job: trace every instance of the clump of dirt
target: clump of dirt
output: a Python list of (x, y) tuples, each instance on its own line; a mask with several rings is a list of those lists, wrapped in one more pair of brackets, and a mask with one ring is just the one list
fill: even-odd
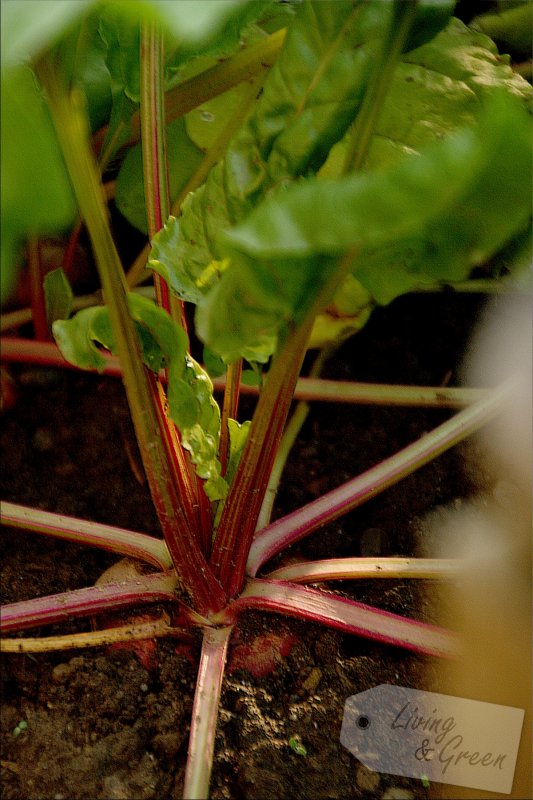
[[(7, 655), (2, 661), (2, 796), (8, 800), (107, 800), (111, 798), (180, 798), (199, 646), (160, 639), (152, 669), (145, 669), (131, 651), (98, 649), (39, 655)], [(438, 666), (434, 660), (285, 617), (252, 613), (244, 617), (233, 646), (234, 657), (224, 682), (211, 793), (213, 798), (426, 798), (428, 790), (417, 781), (374, 773), (361, 766), (338, 741), (344, 704), (349, 696), (382, 683), (438, 690)], [(160, 535), (146, 485), (139, 482), (138, 456), (120, 381), (86, 374), (20, 367), (11, 370), (17, 384), (18, 403), (4, 415), (2, 435), (2, 499)], [(481, 299), (444, 294), (404, 298), (376, 312), (364, 331), (343, 346), (326, 369), (327, 378), (436, 385), (457, 379), (457, 368)], [(274, 513), (280, 516), (351, 478), (422, 435), (450, 415), (445, 411), (315, 404), (293, 450)], [(478, 478), (463, 469), (464, 446), (455, 448), (365, 505), (292, 547), (288, 555), (300, 558), (369, 555), (417, 555), (419, 519), (436, 507), (472, 495)], [(3, 528), (2, 533), (2, 602), (9, 602), (93, 584), (117, 558), (109, 554)], [(328, 586), (351, 598), (418, 619), (436, 622), (436, 584), (422, 589), (413, 581), (352, 581)], [(270, 639), (280, 645), (271, 670), (255, 675), (246, 667), (246, 656)], [(88, 629), (89, 621), (72, 623), (71, 630)], [(58, 626), (40, 633), (66, 632)]]

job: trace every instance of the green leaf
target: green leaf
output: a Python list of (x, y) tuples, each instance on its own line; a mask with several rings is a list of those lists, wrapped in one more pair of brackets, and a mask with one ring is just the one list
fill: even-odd
[(92, 13), (84, 20), (81, 40), (82, 50), (77, 52), (77, 58), (75, 63), (74, 78), (77, 84), (81, 86), (87, 98), (87, 107), (91, 131), (95, 131), (108, 122), (112, 106), (112, 86), (111, 77), (106, 62), (106, 48), (101, 36), (99, 26), (100, 21), (97, 14)]
[[(166, 366), (168, 377), (167, 396), (170, 416), (180, 430), (183, 445), (190, 453), (198, 475), (205, 481), (204, 488), (210, 500), (222, 500), (227, 494), (228, 484), (220, 475), (221, 466), (217, 458), (220, 432), (220, 411), (213, 395), (213, 385), (205, 370), (187, 354), (187, 336), (165, 311), (145, 297), (130, 293), (127, 298), (139, 337), (143, 362), (155, 372)], [(54, 336), (65, 358), (81, 368), (103, 370), (106, 362), (97, 344), (115, 353), (115, 345), (107, 306), (96, 306), (81, 311), (69, 320), (56, 321), (53, 325)]]
[[(429, 43), (405, 55), (398, 64), (375, 129), (366, 162), (366, 169), (383, 167), (420, 152), (421, 148), (452, 133), (459, 127), (473, 123), (483, 101), (502, 88), (529, 104), (532, 97), (531, 86), (511, 69), (506, 59), (499, 56), (493, 42), (484, 35), (469, 29), (457, 19), (452, 19), (446, 29), (441, 32)], [(345, 138), (333, 147), (320, 173), (323, 177), (339, 177), (342, 172), (351, 134), (349, 131)]]
[(220, 463), (217, 458), (218, 442), (203, 430), (198, 423), (182, 431), (182, 446), (189, 451), (198, 476), (204, 480), (204, 490), (211, 501), (223, 500), (227, 496), (228, 484), (220, 475)]
[(94, 0), (37, 0), (4, 0), (1, 4), (1, 51), (2, 67), (19, 64), (41, 54), (59, 39), (61, 35), (77, 22)]
[(144, 19), (158, 19), (169, 35), (177, 39), (183, 52), (191, 54), (222, 46), (231, 47), (238, 43), (240, 32), (242, 28), (259, 17), (272, 0), (181, 0), (175, 3), (164, 0), (137, 0), (133, 2), (114, 0), (101, 4), (95, 0), (12, 0), (2, 0), (2, 65), (19, 63), (40, 55), (57, 41), (68, 29), (74, 25), (89, 8), (104, 5), (104, 13), (118, 14), (123, 29)]
[(36, 234), (56, 234), (72, 223), (76, 210), (74, 198), (51, 121), (32, 72), (26, 66), (3, 70), (1, 92), (1, 215), (3, 244), (2, 283), (6, 287), (14, 283), (19, 247), (30, 232)]
[[(231, 143), (224, 163), (215, 166), (204, 185), (186, 200), (179, 222), (170, 222), (171, 230), (155, 239), (158, 247), (150, 265), (159, 272), (180, 297), (195, 302), (218, 281), (224, 256), (217, 243), (217, 232), (228, 228), (261, 200), (267, 191), (318, 164), (332, 142), (343, 133), (358, 108), (375, 52), (364, 37), (375, 43), (376, 36), (384, 30), (388, 19), (385, 4), (366, 3), (364, 7), (341, 3), (305, 3), (299, 8), (282, 53), (267, 79), (264, 90), (249, 121)], [(371, 144), (366, 168), (383, 167), (418, 153), (423, 147), (452, 133), (463, 125), (473, 124), (482, 100), (501, 87), (528, 103), (532, 88), (509, 67), (488, 38), (455, 20), (425, 45), (406, 54), (398, 65)], [(342, 175), (349, 135), (333, 147), (319, 173), (327, 178)], [(259, 359), (264, 362), (274, 339), (267, 332)], [(342, 47), (339, 42), (340, 31), (347, 36)], [(249, 354), (255, 361), (258, 352), (254, 349)], [(348, 9), (353, 15), (353, 33)]]
[(405, 53), (419, 47), (434, 38), (436, 34), (446, 27), (456, 5), (456, 0), (418, 0), (414, 22), (406, 43), (403, 49)]
[[(181, 364), (181, 370), (174, 369), (181, 377), (185, 371), (185, 357), (187, 346), (187, 337), (165, 311), (158, 307), (150, 299), (131, 293), (127, 296), (131, 314), (136, 323), (144, 363), (156, 372), (168, 363)], [(95, 346), (95, 342), (115, 353), (115, 345), (107, 306), (94, 306), (80, 311), (69, 320), (56, 320), (53, 325), (53, 333), (64, 357), (71, 363), (81, 368), (102, 370), (106, 363), (99, 349)]]
[(241, 455), (245, 446), (251, 423), (249, 420), (241, 424), (235, 420), (230, 418), (228, 424), (230, 439), (230, 454), (225, 477), (230, 485), (236, 472)]
[(243, 101), (249, 94), (249, 84), (244, 81), (235, 87), (200, 105), (186, 115), (185, 120), (188, 135), (196, 146), (206, 151), (214, 144), (224, 128), (234, 115), (238, 112)]
[[(148, 228), (146, 216), (146, 202), (144, 192), (144, 187), (142, 157), (142, 149), (140, 143), (129, 150), (117, 177), (115, 201), (118, 209), (134, 227), (147, 234)], [(191, 176), (195, 172), (203, 157), (203, 153), (195, 146), (186, 133), (184, 119), (177, 119), (168, 125), (166, 131), (170, 196), (172, 201), (176, 198)]]
[(59, 268), (47, 273), (43, 283), (45, 298), (47, 320), (50, 327), (55, 320), (67, 319), (72, 312), (73, 292), (67, 277), (63, 269)]
[[(202, 298), (197, 307), (196, 318), (196, 328), (199, 338), (229, 364), (241, 357), (250, 362), (266, 363), (277, 347), (279, 333), (297, 325), (301, 322), (317, 294), (329, 281), (337, 265), (337, 259), (324, 256), (310, 257), (306, 260), (300, 258), (258, 259), (254, 256), (248, 257), (241, 251), (234, 251), (231, 265), (218, 284)], [(286, 230), (290, 231), (290, 223)]]
[(153, 240), (148, 266), (163, 277), (170, 287), (181, 299), (196, 303), (209, 288), (216, 283), (226, 267), (228, 263), (216, 258), (215, 238), (221, 229), (229, 226), (229, 220), (224, 189), (222, 183), (222, 165), (218, 164), (210, 171), (207, 182), (196, 191), (188, 196), (182, 205), (182, 214), (179, 220), (171, 216), (161, 231), (157, 233)]
[(353, 275), (348, 275), (338, 288), (329, 307), (316, 317), (308, 347), (313, 348), (322, 347), (331, 341), (340, 342), (362, 329), (370, 317), (374, 304), (372, 296)]
[(532, 53), (533, 23), (531, 3), (527, 0), (521, 4), (512, 4), (508, 2), (496, 13), (486, 13), (476, 17), (470, 23), (474, 29), (478, 29), (492, 38), (504, 52), (509, 52), (517, 58), (531, 58)]
[(227, 495), (228, 484), (220, 475), (221, 467), (218, 457), (218, 451), (220, 432), (220, 409), (213, 396), (213, 385), (207, 373), (190, 355), (186, 354), (184, 360), (185, 368), (182, 373), (182, 377), (177, 377), (182, 368), (181, 362), (177, 363), (178, 370), (172, 360), (169, 365), (167, 390), (170, 416), (177, 425), (181, 433), (182, 445), (189, 451), (197, 473), (204, 481), (204, 490), (211, 501), (223, 499)]
[(104, 313), (105, 309), (101, 305), (80, 310), (71, 320), (56, 320), (53, 324), (52, 328), (55, 340), (64, 358), (70, 363), (83, 369), (95, 369), (101, 372), (105, 367), (106, 361), (95, 343), (100, 341), (93, 328), (98, 324), (98, 318)]
[(198, 52), (214, 52), (221, 53), (233, 48), (238, 43), (241, 32), (244, 27), (259, 18), (273, 0), (198, 0), (181, 0), (177, 2), (168, 2), (168, 0), (150, 0), (149, 4), (169, 31), (180, 41), (182, 49), (192, 54)]
[[(171, 222), (171, 230), (160, 234), (154, 240), (157, 249), (149, 265), (165, 277), (172, 289), (185, 299), (195, 302), (217, 282), (223, 260), (217, 246), (217, 234), (245, 215), (273, 186), (289, 181), (321, 165), (333, 143), (345, 133), (359, 107), (379, 46), (379, 38), (385, 31), (390, 18), (390, 3), (361, 3), (350, 0), (339, 0), (335, 3), (305, 2), (299, 6), (277, 62), (271, 69), (254, 110), (247, 122), (230, 143), (225, 159), (212, 169), (205, 184), (185, 200), (179, 222)], [(273, 345), (272, 335), (265, 330), (264, 346), (257, 352), (255, 348), (248, 353), (249, 360), (264, 362), (268, 357), (265, 351)]]
[(392, 4), (379, 2), (360, 3), (349, 0), (339, 0), (335, 3), (305, 2), (299, 7), (279, 57), (269, 74), (253, 114), (232, 142), (225, 159), (224, 182), (227, 193), (231, 220), (235, 222), (243, 217), (271, 187), (317, 169), (322, 165), (332, 145), (344, 135), (360, 107), (371, 72), (379, 53), (379, 42), (386, 32), (391, 16)]
[(406, 159), (385, 171), (351, 176), (335, 181), (311, 179), (271, 195), (242, 224), (223, 236), (232, 264), (197, 308), (197, 330), (207, 346), (229, 360), (250, 350), (264, 348), (267, 335), (274, 346), (277, 334), (288, 325), (297, 323), (341, 256), (353, 251), (353, 274), (381, 304), (424, 283), (459, 281), (468, 277), (472, 267), (485, 261), (525, 227), (532, 209), (528, 176), (531, 170), (530, 118), (516, 100), (496, 94), (479, 117), (478, 124), (430, 147), (416, 159)]
[(104, 8), (100, 17), (99, 27), (101, 36), (106, 46), (106, 63), (114, 85), (122, 90), (129, 99), (135, 103), (140, 103), (140, 35), (139, 14), (126, 14), (123, 5), (113, 3)]

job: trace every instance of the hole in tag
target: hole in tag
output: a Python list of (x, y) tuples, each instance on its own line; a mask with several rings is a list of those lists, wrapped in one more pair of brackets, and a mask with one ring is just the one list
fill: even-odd
[(359, 716), (356, 723), (359, 728), (363, 729), (367, 729), (370, 725), (370, 720), (367, 716), (363, 715)]

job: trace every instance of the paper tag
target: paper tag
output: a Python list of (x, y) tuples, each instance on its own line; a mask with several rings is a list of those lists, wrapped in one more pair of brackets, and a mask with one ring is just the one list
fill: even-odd
[(391, 685), (383, 684), (353, 696), (346, 701), (340, 737), (341, 743), (364, 765), (375, 771), (507, 794), (511, 791), (524, 714), (525, 710)]

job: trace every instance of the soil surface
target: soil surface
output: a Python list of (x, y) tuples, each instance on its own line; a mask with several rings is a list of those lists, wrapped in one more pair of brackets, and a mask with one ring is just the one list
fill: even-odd
[[(149, 662), (141, 663), (133, 651), (97, 649), (38, 655), (6, 655), (2, 663), (2, 798), (9, 800), (180, 798), (199, 644), (188, 648), (173, 640), (160, 640)], [(233, 644), (223, 689), (211, 793), (213, 798), (426, 798), (429, 791), (418, 781), (368, 771), (341, 745), (338, 737), (346, 698), (382, 683), (439, 690), (438, 661), (285, 617), (253, 613), (244, 617)], [(146, 486), (139, 483), (139, 461), (120, 381), (93, 375), (23, 366), (11, 369), (19, 396), (14, 408), (4, 413), (2, 431), (2, 499), (160, 535)], [(344, 345), (325, 370), (326, 378), (436, 385), (458, 383), (458, 366), (482, 302), (479, 297), (444, 294), (407, 297), (376, 311), (366, 329)], [(450, 416), (448, 411), (317, 404), (312, 409), (287, 466), (275, 513), (278, 517), (351, 478), (412, 441)], [(465, 464), (465, 447), (460, 445), (358, 509), (295, 546), (288, 555), (306, 558), (367, 555), (417, 555), (429, 553), (419, 534), (424, 516), (440, 506), (459, 503), (478, 489), (478, 479)], [(91, 585), (116, 559), (114, 555), (4, 528), (2, 532), (2, 603)], [(348, 581), (327, 588), (384, 609), (431, 622), (439, 620), (437, 583), (409, 581)], [(276, 658), (273, 670), (259, 678), (243, 667), (246, 645), (259, 646), (275, 634), (290, 654)], [(70, 630), (89, 630), (89, 621), (73, 623)], [(34, 632), (42, 635), (69, 630), (63, 627)]]

